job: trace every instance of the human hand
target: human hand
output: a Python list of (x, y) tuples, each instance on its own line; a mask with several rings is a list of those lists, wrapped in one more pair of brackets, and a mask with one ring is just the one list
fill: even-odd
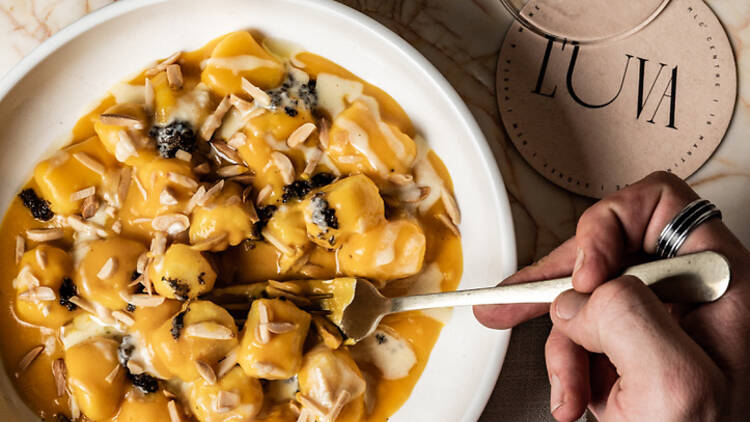
[[(642, 181), (598, 202), (581, 216), (575, 236), (537, 263), (511, 276), (504, 283), (517, 283), (564, 276), (573, 273), (574, 291), (564, 293), (551, 305), (494, 305), (475, 307), (475, 314), (482, 323), (493, 328), (508, 328), (549, 311), (554, 323), (545, 350), (551, 385), (552, 414), (560, 421), (575, 420), (588, 407), (603, 420), (670, 420), (726, 418), (738, 419), (747, 415), (750, 364), (750, 254), (718, 219), (711, 220), (694, 229), (680, 250), (682, 254), (712, 249), (726, 256), (732, 265), (732, 281), (726, 294), (718, 301), (691, 309), (667, 308), (650, 291), (629, 276), (607, 282), (625, 267), (644, 260), (644, 253), (654, 253), (657, 237), (668, 221), (698, 196), (676, 176), (656, 172)], [(580, 305), (579, 312), (567, 319), (559, 312), (572, 303)]]

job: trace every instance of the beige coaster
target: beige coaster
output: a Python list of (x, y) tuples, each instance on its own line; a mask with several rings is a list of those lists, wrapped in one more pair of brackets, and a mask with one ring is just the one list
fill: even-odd
[(722, 139), (731, 119), (736, 99), (736, 70), (734, 58), (726, 33), (712, 11), (701, 0), (672, 0), (663, 12), (651, 23), (631, 36), (615, 42), (581, 46), (545, 39), (515, 23), (506, 35), (499, 58), (497, 73), (497, 97), (501, 117), (510, 138), (527, 161), (545, 177), (564, 188), (586, 196), (600, 197), (622, 188), (655, 170), (667, 170), (685, 179), (707, 161)]

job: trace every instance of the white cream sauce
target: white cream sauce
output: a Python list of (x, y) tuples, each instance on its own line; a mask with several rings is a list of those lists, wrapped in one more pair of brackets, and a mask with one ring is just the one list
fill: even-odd
[(319, 73), (316, 83), (316, 89), (318, 97), (318, 105), (329, 113), (334, 120), (346, 107), (348, 103), (352, 103), (363, 95), (364, 85), (359, 82), (341, 78), (331, 74)]
[(354, 122), (344, 117), (339, 117), (335, 120), (337, 125), (347, 132), (349, 143), (361, 154), (366, 158), (372, 168), (383, 175), (387, 172), (387, 168), (370, 146), (368, 134), (358, 125)]
[(384, 379), (393, 380), (406, 377), (417, 362), (416, 355), (409, 343), (398, 335), (395, 331), (385, 326), (381, 326), (370, 336), (362, 340), (351, 348), (352, 355), (357, 362), (367, 362), (377, 367)]

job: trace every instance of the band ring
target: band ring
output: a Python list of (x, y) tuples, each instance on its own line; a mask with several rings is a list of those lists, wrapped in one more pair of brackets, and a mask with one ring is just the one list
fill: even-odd
[(663, 258), (669, 258), (674, 257), (690, 233), (699, 225), (712, 218), (717, 217), (721, 219), (722, 215), (720, 210), (713, 204), (709, 201), (704, 199), (698, 199), (688, 204), (679, 212), (675, 216), (663, 229), (658, 238), (656, 248), (656, 254)]

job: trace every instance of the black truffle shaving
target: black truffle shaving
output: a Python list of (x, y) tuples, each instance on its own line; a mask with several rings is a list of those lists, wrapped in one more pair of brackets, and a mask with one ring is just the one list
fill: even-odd
[(157, 392), (159, 387), (158, 382), (156, 378), (146, 373), (137, 374), (133, 374), (128, 371), (128, 377), (131, 381), (133, 385), (146, 394)]
[(286, 203), (294, 199), (302, 199), (314, 189), (330, 184), (335, 178), (332, 174), (323, 172), (314, 175), (308, 180), (297, 180), (283, 187), (282, 202)]
[(324, 199), (324, 195), (321, 193), (317, 193), (312, 197), (311, 204), (313, 208), (312, 217), (312, 221), (324, 232), (330, 229), (338, 229), (339, 227), (334, 208), (330, 208), (328, 202)]
[(156, 125), (151, 128), (149, 132), (150, 136), (155, 139), (161, 156), (165, 158), (173, 158), (176, 152), (181, 149), (187, 152), (192, 152), (195, 146), (196, 138), (195, 133), (188, 122), (177, 120), (166, 126), (160, 126)]
[(170, 332), (172, 336), (177, 341), (181, 335), (181, 332), (184, 327), (184, 318), (186, 313), (188, 312), (189, 308), (179, 313), (173, 318), (172, 322), (172, 326)]
[(50, 208), (50, 203), (46, 200), (38, 196), (36, 192), (30, 188), (22, 190), (18, 195), (24, 205), (31, 213), (35, 219), (42, 221), (47, 221), (53, 218), (54, 214)]
[(134, 281), (140, 277), (141, 273), (140, 273), (136, 270), (134, 270), (131, 275), (131, 281)]
[(260, 238), (262, 229), (265, 227), (275, 211), (276, 211), (277, 207), (273, 205), (265, 205), (257, 208), (257, 213), (259, 221), (254, 224), (253, 229), (253, 233), (256, 238)]
[(70, 311), (77, 309), (77, 305), (69, 301), (72, 297), (77, 295), (77, 288), (73, 282), (69, 277), (63, 277), (62, 283), (59, 289), (59, 303)]
[(206, 273), (205, 272), (201, 272), (198, 277), (198, 281), (200, 285), (205, 285), (206, 281), (205, 283), (204, 277)]
[(384, 334), (378, 333), (374, 335), (378, 344), (383, 344), (388, 341)]
[(330, 173), (323, 172), (315, 174), (311, 177), (310, 182), (313, 188), (317, 188), (325, 186), (331, 183), (335, 180), (335, 176)]
[(126, 311), (133, 313), (136, 309), (135, 305), (130, 303), (125, 307)]
[(296, 117), (298, 113), (298, 111), (294, 108), (287, 106), (283, 108), (285, 109), (284, 110), (287, 115), (291, 117)]
[(177, 279), (162, 277), (162, 281), (166, 282), (174, 292), (175, 296), (178, 300), (185, 301), (189, 296), (190, 291), (190, 287), (187, 283), (183, 283), (181, 280)]

